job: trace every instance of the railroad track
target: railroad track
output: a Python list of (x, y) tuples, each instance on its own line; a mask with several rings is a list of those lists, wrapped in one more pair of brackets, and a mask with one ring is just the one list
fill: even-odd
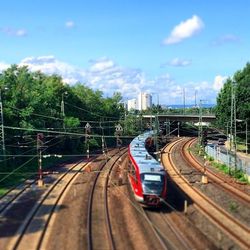
[(170, 218), (165, 215), (162, 211), (152, 211), (145, 209), (144, 210), (144, 216), (146, 219), (151, 228), (163, 249), (181, 249), (185, 250), (194, 249), (193, 247), (178, 227), (172, 222)]
[(178, 143), (182, 142), (182, 139), (174, 142), (166, 146), (164, 150), (166, 154), (162, 155), (162, 161), (168, 172), (170, 176), (175, 182), (193, 201), (196, 207), (208, 218), (235, 242), (243, 249), (249, 249), (250, 245), (249, 228), (237, 220), (231, 215), (224, 210), (207, 197), (201, 192), (190, 184), (185, 177), (181, 175), (179, 171), (174, 164), (171, 154)]
[(112, 233), (112, 227), (110, 221), (108, 202), (108, 193), (109, 177), (113, 168), (116, 166), (118, 161), (127, 153), (127, 149), (123, 149), (119, 154), (115, 155), (111, 158), (104, 164), (100, 168), (96, 174), (91, 189), (88, 202), (87, 229), (87, 242), (89, 250), (96, 249), (115, 249), (115, 242)]
[[(4, 215), (13, 205), (17, 201), (19, 197), (23, 196), (26, 193), (24, 192), (29, 192), (29, 189), (33, 186), (31, 185), (36, 185), (37, 179), (26, 179), (23, 184), (18, 185), (18, 186), (11, 189), (3, 195), (0, 198), (0, 217)], [(83, 161), (81, 160), (78, 161), (78, 162), (72, 165), (69, 169), (69, 171), (75, 167), (77, 165)]]
[[(215, 183), (226, 191), (231, 194), (237, 199), (241, 201), (242, 201), (249, 206), (250, 202), (250, 197), (248, 194), (237, 187), (234, 182), (230, 182), (230, 183), (218, 174), (208, 168), (206, 168), (206, 173), (207, 177)], [(204, 166), (199, 162), (188, 148), (189, 148), (193, 145), (196, 140), (195, 138), (185, 142), (182, 146), (182, 148), (181, 152), (184, 158), (188, 164), (196, 169), (201, 172), (204, 172)]]
[[(61, 198), (65, 193), (76, 178), (89, 163), (82, 160), (75, 164), (64, 173), (58, 177), (58, 179), (41, 195), (27, 215), (18, 230), (8, 243), (5, 249), (11, 250), (22, 249), (40, 249), (43, 242), (45, 233), (49, 225), (50, 219), (55, 210), (58, 209), (58, 205)], [(15, 198), (18, 199), (19, 195)]]

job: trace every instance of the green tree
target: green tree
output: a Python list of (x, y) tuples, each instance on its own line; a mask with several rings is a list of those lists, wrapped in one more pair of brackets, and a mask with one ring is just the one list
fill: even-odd
[[(218, 125), (222, 128), (226, 129), (226, 124), (229, 123), (231, 116), (231, 108), (232, 88), (234, 83), (235, 89), (236, 111), (236, 118), (240, 120), (247, 121), (250, 116), (250, 63), (247, 63), (245, 67), (241, 70), (237, 71), (232, 78), (228, 78), (226, 82), (218, 95), (217, 100), (217, 104), (215, 109), (217, 120)], [(237, 130), (243, 131), (245, 128), (245, 123), (237, 123)], [(244, 138), (245, 134), (243, 133), (238, 135)]]

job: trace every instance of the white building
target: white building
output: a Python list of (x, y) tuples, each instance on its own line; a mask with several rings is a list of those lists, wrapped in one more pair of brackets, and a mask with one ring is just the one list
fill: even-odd
[(137, 108), (137, 100), (135, 99), (130, 99), (129, 101), (128, 99), (127, 106), (127, 110), (129, 111), (133, 109), (134, 110), (138, 109)]
[(150, 94), (143, 92), (141, 92), (138, 96), (138, 102), (137, 109), (141, 111), (141, 110), (145, 110), (152, 107), (152, 96)]

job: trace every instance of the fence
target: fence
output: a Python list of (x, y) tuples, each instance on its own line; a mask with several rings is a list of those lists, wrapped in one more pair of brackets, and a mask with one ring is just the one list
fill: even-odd
[[(236, 158), (234, 152), (230, 152), (229, 150), (216, 144), (208, 144), (205, 149), (207, 154), (212, 157), (217, 161), (225, 164), (231, 168), (232, 169), (236, 168), (241, 170), (247, 174), (249, 177), (250, 175), (250, 159), (246, 159), (239, 157), (236, 153)], [(236, 159), (236, 164), (235, 162)]]

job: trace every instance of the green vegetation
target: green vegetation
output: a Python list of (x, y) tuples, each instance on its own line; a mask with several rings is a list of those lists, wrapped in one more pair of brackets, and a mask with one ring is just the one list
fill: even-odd
[(206, 156), (206, 158), (210, 163), (211, 165), (219, 170), (224, 173), (229, 175), (233, 177), (239, 181), (243, 183), (245, 183), (249, 184), (249, 182), (244, 171), (240, 170), (229, 169), (229, 168), (226, 164), (215, 161), (215, 159), (211, 156), (209, 156), (206, 152), (202, 151), (199, 145), (197, 143), (196, 145), (190, 148), (189, 150), (195, 154), (203, 157)]
[(229, 207), (230, 211), (233, 212), (237, 212), (238, 206), (236, 202), (230, 202)]
[(213, 157), (207, 155), (207, 158), (210, 162), (212, 166), (216, 168), (222, 172), (226, 174), (228, 174), (233, 177), (239, 181), (243, 183), (248, 183), (248, 179), (247, 179), (245, 174), (244, 171), (237, 169), (238, 170), (230, 169), (229, 168), (226, 164), (222, 163), (216, 162)]
[(5, 194), (8, 190), (7, 188), (0, 188), (0, 197)]
[[(223, 129), (226, 134), (226, 128), (229, 128), (230, 124), (231, 111), (231, 107), (232, 89), (233, 83), (235, 83), (235, 90), (236, 112), (236, 118), (242, 122), (237, 122), (237, 140), (245, 140), (246, 130), (246, 123), (248, 123), (248, 127), (249, 129), (250, 105), (250, 63), (247, 63), (243, 70), (236, 72), (232, 78), (228, 78), (223, 87), (218, 95), (217, 100), (217, 105), (215, 109), (217, 120), (217, 126), (222, 129)], [(250, 139), (248, 135), (248, 144)]]
[[(40, 72), (30, 72), (26, 66), (18, 67), (17, 65), (13, 65), (0, 74), (0, 86), (3, 108), (4, 128), (6, 152), (2, 152), (2, 145), (0, 140), (0, 187), (15, 185), (16, 183), (37, 171), (37, 133), (44, 133), (43, 145), (44, 143), (43, 154), (59, 154), (66, 155), (86, 153), (86, 140), (85, 135), (86, 131), (85, 127), (88, 121), (91, 126), (90, 137), (88, 141), (91, 150), (102, 146), (100, 135), (111, 136), (111, 138), (105, 142), (110, 145), (115, 143), (114, 133), (116, 124), (121, 123), (120, 119), (124, 119), (125, 110), (120, 103), (121, 99), (121, 95), (117, 92), (111, 97), (104, 98), (101, 91), (95, 91), (89, 88), (86, 84), (78, 83), (74, 86), (70, 86), (64, 83), (61, 77), (57, 75), (46, 75)], [(15, 174), (11, 175), (6, 180), (6, 176), (15, 169)], [(43, 164), (47, 166), (48, 159), (44, 159)]]

